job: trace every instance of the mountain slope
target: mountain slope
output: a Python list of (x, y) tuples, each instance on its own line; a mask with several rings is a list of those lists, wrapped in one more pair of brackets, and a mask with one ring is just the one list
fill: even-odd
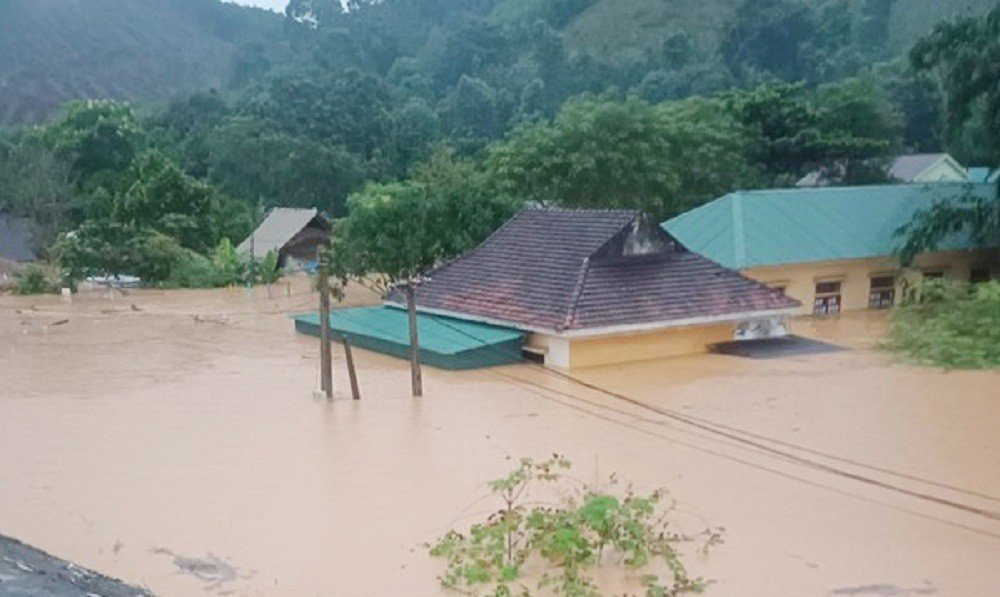
[[(681, 31), (691, 34), (702, 48), (709, 51), (717, 47), (720, 36), (731, 20), (742, 0), (597, 0), (564, 29), (573, 51), (606, 54), (631, 49), (654, 49), (668, 32)], [(983, 14), (996, 5), (998, 0), (895, 0), (892, 8), (890, 24), (890, 44), (896, 51), (903, 52), (918, 38), (929, 31), (937, 22), (950, 17), (963, 14)], [(808, 4), (821, 5), (826, 0), (806, 0)], [(850, 0), (853, 7), (858, 8), (862, 0)]]
[(260, 39), (280, 30), (281, 18), (266, 11), (221, 4), (215, 0), (0, 0), (0, 123), (34, 122), (42, 119), (67, 100), (93, 97), (156, 100), (224, 83), (230, 77), (233, 59), (240, 44)]

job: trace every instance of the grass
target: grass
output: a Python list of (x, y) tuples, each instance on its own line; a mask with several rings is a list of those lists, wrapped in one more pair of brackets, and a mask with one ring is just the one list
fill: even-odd
[(1000, 367), (1000, 282), (994, 281), (972, 286), (960, 283), (935, 281), (923, 285), (919, 290), (920, 299), (898, 309), (893, 315), (889, 332), (883, 343), (883, 347), (898, 354), (905, 361), (920, 365), (942, 367), (948, 369), (980, 369)]

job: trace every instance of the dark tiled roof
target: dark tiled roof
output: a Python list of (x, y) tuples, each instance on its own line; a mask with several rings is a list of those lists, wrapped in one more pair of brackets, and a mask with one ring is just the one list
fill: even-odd
[[(478, 247), (428, 273), (429, 280), (419, 286), (415, 298), (420, 309), (452, 312), (533, 328), (568, 330), (648, 323), (794, 307), (797, 303), (783, 295), (680, 247), (657, 226), (644, 226), (640, 212), (633, 211), (539, 209), (519, 212)], [(640, 245), (657, 252), (624, 256)], [(388, 296), (389, 302), (403, 304), (403, 298), (397, 290)]]

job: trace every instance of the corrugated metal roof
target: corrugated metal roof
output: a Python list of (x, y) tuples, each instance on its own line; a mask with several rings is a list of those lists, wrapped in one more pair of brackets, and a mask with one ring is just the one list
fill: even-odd
[[(422, 362), (445, 369), (464, 369), (518, 362), (522, 360), (521, 347), (525, 333), (514, 329), (424, 313), (418, 313), (417, 324)], [(336, 339), (347, 337), (353, 345), (406, 359), (409, 352), (409, 323), (407, 311), (395, 308), (378, 306), (333, 310), (330, 315), (331, 334)], [(319, 335), (319, 319), (318, 312), (294, 316), (297, 332)]]
[(314, 208), (307, 209), (285, 208), (273, 208), (264, 220), (252, 234), (239, 245), (237, 251), (242, 254), (250, 254), (252, 244), (254, 257), (260, 259), (265, 257), (271, 250), (278, 251), (318, 215), (318, 210)]
[[(957, 200), (970, 193), (982, 197), (996, 197), (996, 184), (930, 183), (922, 184), (745, 191), (732, 193), (665, 222), (663, 227), (688, 248), (726, 266), (739, 269), (765, 265), (887, 256), (894, 253), (900, 243), (894, 234), (896, 229), (910, 221), (917, 211), (928, 208), (936, 202)], [(955, 234), (941, 245), (942, 250), (971, 248), (968, 237)]]
[[(419, 309), (500, 323), (531, 330), (574, 331), (623, 326), (668, 323), (673, 321), (742, 315), (754, 311), (772, 311), (792, 308), (799, 304), (780, 293), (680, 248), (658, 226), (644, 226), (639, 211), (535, 209), (519, 212), (478, 247), (428, 273), (429, 280), (417, 287), (416, 300)], [(391, 292), (387, 300), (394, 304), (403, 304), (402, 292)], [(629, 252), (634, 245), (648, 250)]]

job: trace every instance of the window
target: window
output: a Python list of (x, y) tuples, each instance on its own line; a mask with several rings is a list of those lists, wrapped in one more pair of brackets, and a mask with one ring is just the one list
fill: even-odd
[(944, 277), (944, 270), (928, 270), (923, 272), (923, 279), (940, 279)]
[(817, 282), (815, 288), (814, 314), (821, 315), (840, 313), (841, 308), (841, 282), (837, 281), (831, 282)]
[(980, 266), (971, 268), (969, 280), (972, 283), (988, 282), (991, 278), (991, 271), (989, 266)]
[(895, 297), (895, 278), (892, 276), (879, 276), (871, 278), (869, 297), (869, 308), (874, 309), (885, 309), (893, 306)]

